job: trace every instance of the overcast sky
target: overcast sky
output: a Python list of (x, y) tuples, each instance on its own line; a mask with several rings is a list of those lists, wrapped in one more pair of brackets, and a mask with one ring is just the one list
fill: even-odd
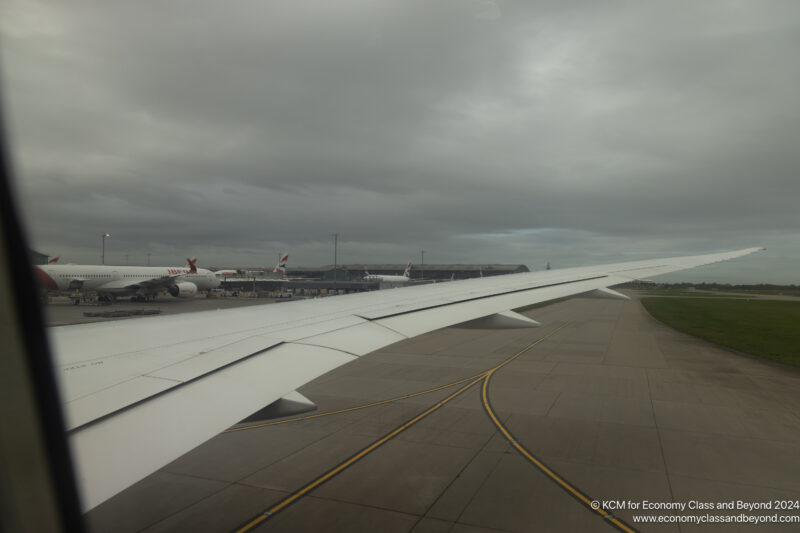
[(333, 232), (339, 232), (339, 261), (349, 263), (418, 262), (423, 249), (426, 263), (523, 263), (536, 271), (549, 261), (556, 267), (764, 246), (769, 250), (722, 266), (706, 267), (672, 277), (689, 280), (798, 283), (800, 258), (800, 3), (795, 1), (517, 2), (483, 0), (246, 1), (118, 2), (4, 0), (1, 8), (3, 91), (28, 232), (36, 249), (71, 263), (99, 263), (102, 232), (108, 232), (106, 263), (147, 264), (179, 264), (188, 256), (198, 256), (200, 265), (224, 267), (273, 265), (282, 249), (290, 251), (289, 267), (333, 263)]

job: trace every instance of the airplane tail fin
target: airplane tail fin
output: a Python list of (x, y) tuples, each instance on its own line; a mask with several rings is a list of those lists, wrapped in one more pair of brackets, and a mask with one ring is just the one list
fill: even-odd
[(403, 275), (406, 278), (410, 278), (410, 271), (412, 267), (412, 262), (409, 261)]
[(57, 256), (53, 258), (48, 260), (47, 263), (48, 264), (54, 264), (59, 262), (60, 256)]
[(196, 265), (197, 259), (195, 258), (187, 258), (187, 261), (189, 269), (191, 273), (195, 274), (197, 273), (197, 269)]
[(288, 260), (289, 255), (287, 251), (287, 253), (282, 254), (280, 258), (278, 263), (272, 271), (276, 273), (281, 273), (285, 278), (286, 272), (286, 264)]

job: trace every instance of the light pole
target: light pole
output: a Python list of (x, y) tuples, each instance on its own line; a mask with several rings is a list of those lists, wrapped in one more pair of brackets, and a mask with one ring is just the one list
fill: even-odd
[(425, 250), (421, 250), (421, 275), (421, 279), (424, 279), (424, 258)]
[(104, 265), (105, 243), (106, 238), (112, 236), (109, 234), (104, 232), (101, 236), (102, 243), (101, 260), (101, 264)]

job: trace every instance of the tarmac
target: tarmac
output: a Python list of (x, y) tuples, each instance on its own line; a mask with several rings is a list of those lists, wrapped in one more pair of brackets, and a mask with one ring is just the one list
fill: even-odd
[[(207, 442), (86, 514), (91, 531), (280, 531), (462, 533), (553, 531), (682, 531), (797, 531), (800, 523), (699, 525), (687, 522), (690, 516), (750, 519), (800, 517), (799, 509), (774, 509), (800, 500), (800, 372), (734, 352), (674, 331), (651, 318), (638, 301), (575, 299), (525, 312), (543, 327), (518, 330), (470, 330), (449, 328), (397, 343), (328, 373), (298, 390), (319, 405), (305, 420), (241, 424)], [(773, 509), (741, 510), (736, 502), (770, 504)], [(635, 523), (638, 515), (673, 522), (656, 524)], [(687, 506), (682, 510), (643, 509), (675, 504)], [(181, 309), (188, 311), (211, 305), (194, 301)], [(47, 314), (54, 321), (60, 311), (54, 305)], [(733, 509), (689, 509), (711, 505)]]
[(92, 322), (133, 318), (125, 316), (111, 317), (90, 317), (85, 315), (97, 313), (110, 313), (124, 311), (141, 311), (150, 312), (155, 311), (163, 315), (221, 309), (288, 301), (292, 300), (286, 299), (239, 297), (208, 297), (201, 295), (191, 299), (181, 299), (161, 294), (158, 299), (146, 302), (130, 302), (128, 298), (122, 298), (110, 304), (93, 302), (74, 305), (68, 297), (62, 296), (50, 297), (48, 303), (42, 307), (44, 313), (45, 323), (49, 326), (56, 326)]

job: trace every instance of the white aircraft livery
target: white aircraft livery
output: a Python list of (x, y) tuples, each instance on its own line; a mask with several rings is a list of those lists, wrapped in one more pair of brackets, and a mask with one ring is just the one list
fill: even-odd
[[(246, 279), (251, 279), (254, 273), (243, 270), (229, 270), (221, 270), (213, 271), (216, 277), (222, 280), (237, 279), (237, 278)], [(288, 253), (283, 253), (280, 257), (279, 261), (272, 270), (273, 273), (281, 274), (280, 281), (288, 281), (289, 279), (286, 275), (286, 265), (289, 256)], [(267, 266), (261, 269), (261, 273), (267, 273)], [(275, 281), (274, 277), (269, 279)]]
[(439, 284), (413, 286), (397, 291), (374, 291), (336, 297), (248, 307), (48, 328), (71, 449), (84, 510), (90, 509), (241, 420), (284, 397), (296, 397), (296, 389), (331, 370), (385, 346), (441, 328), (463, 323), (482, 328), (535, 327), (539, 323), (512, 310), (523, 306), (578, 295), (628, 298), (608, 288), (622, 283), (743, 256), (760, 249), (752, 248), (738, 251), (468, 279)]
[(396, 283), (407, 283), (410, 279), (410, 271), (413, 263), (409, 262), (403, 274), (404, 275), (387, 275), (369, 274), (368, 270), (365, 268), (365, 273), (364, 280), (369, 281), (389, 282)]
[(147, 267), (92, 265), (62, 265), (52, 264), (35, 266), (35, 276), (44, 289), (56, 291), (95, 291), (103, 297), (114, 297), (122, 295), (130, 295), (137, 300), (149, 299), (162, 290), (167, 290), (171, 296), (182, 298), (190, 298), (195, 296), (199, 290), (207, 290), (219, 286), (220, 282), (210, 270), (196, 268), (196, 259), (188, 259), (188, 267)]
[(237, 270), (227, 269), (219, 270), (213, 272), (217, 278), (232, 278), (236, 277), (240, 275)]

